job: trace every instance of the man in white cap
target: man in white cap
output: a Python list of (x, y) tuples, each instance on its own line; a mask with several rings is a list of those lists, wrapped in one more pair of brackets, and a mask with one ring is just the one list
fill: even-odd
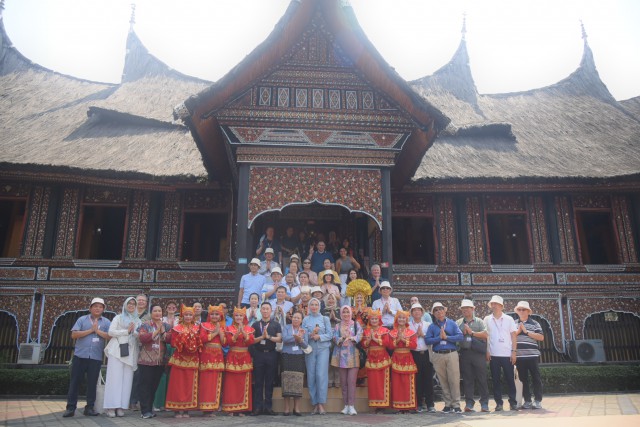
[(396, 313), (403, 310), (402, 306), (397, 298), (391, 297), (392, 287), (388, 281), (383, 281), (380, 285), (380, 289), (381, 297), (373, 302), (372, 307), (373, 310), (379, 310), (382, 314), (382, 324), (388, 329), (393, 329), (394, 321)]
[(272, 283), (271, 274), (274, 268), (280, 268), (279, 264), (274, 260), (274, 248), (267, 248), (264, 253), (265, 259), (264, 261), (261, 261), (261, 265), (259, 270), (259, 274), (264, 275), (266, 283)]
[(486, 357), (490, 364), (493, 388), (494, 399), (496, 403), (495, 411), (503, 411), (502, 387), (500, 375), (502, 370), (508, 389), (509, 401), (511, 410), (517, 410), (516, 391), (514, 376), (514, 366), (516, 362), (517, 343), (516, 334), (517, 328), (513, 318), (503, 313), (504, 304), (502, 296), (494, 295), (487, 305), (491, 308), (493, 314), (485, 317), (484, 320), (489, 335), (488, 346)]
[(250, 272), (242, 276), (240, 286), (238, 297), (238, 306), (245, 308), (250, 307), (250, 296), (254, 293), (260, 295), (264, 284), (265, 284), (265, 277), (259, 273), (261, 262), (258, 258), (253, 258), (249, 264)]
[[(542, 393), (542, 383), (538, 365), (540, 354), (538, 343), (544, 340), (543, 331), (539, 323), (529, 317), (532, 312), (528, 301), (519, 301), (515, 310), (519, 317), (517, 324), (517, 357), (516, 366), (518, 370), (518, 376), (523, 385), (523, 392), (524, 402), (522, 406), (523, 409), (541, 409)], [(531, 401), (531, 394), (529, 386), (529, 372), (531, 375), (534, 392), (534, 400), (532, 405)]]
[(446, 313), (447, 309), (439, 302), (435, 302), (432, 307), (432, 315), (434, 322), (429, 326), (425, 340), (428, 345), (432, 345), (432, 362), (442, 388), (445, 406), (442, 413), (462, 413), (460, 406), (460, 375), (459, 360), (456, 343), (462, 341), (463, 337), (462, 333), (454, 320), (447, 318)]
[(103, 298), (94, 298), (90, 303), (89, 314), (79, 317), (71, 330), (71, 338), (75, 340), (75, 347), (72, 362), (71, 375), (66, 408), (63, 417), (74, 417), (77, 404), (79, 386), (86, 373), (87, 377), (86, 405), (83, 413), (87, 416), (96, 416), (100, 414), (94, 409), (96, 397), (96, 389), (99, 373), (103, 362), (105, 340), (109, 338), (108, 332), (111, 322), (102, 315), (106, 306)]
[(264, 284), (262, 290), (263, 300), (267, 301), (276, 299), (276, 292), (279, 286), (283, 286), (287, 289), (286, 294), (290, 299), (291, 294), (288, 287), (283, 280), (283, 275), (280, 267), (274, 267), (271, 271), (271, 281)]
[(474, 316), (474, 305), (471, 300), (463, 299), (460, 308), (464, 316), (456, 321), (464, 336), (464, 340), (460, 344), (459, 356), (460, 358), (460, 368), (463, 381), (464, 392), (466, 404), (463, 412), (475, 412), (473, 408), (475, 404), (474, 397), (474, 384), (477, 382), (480, 399), (481, 412), (489, 412), (488, 402), (489, 396), (487, 379), (486, 358), (486, 350), (488, 334), (483, 320)]
[(417, 412), (426, 412), (435, 413), (433, 381), (433, 367), (429, 359), (428, 347), (424, 339), (427, 331), (431, 323), (423, 320), (424, 310), (419, 301), (412, 304), (410, 311), (411, 317), (409, 321), (409, 328), (415, 332), (417, 336), (417, 346), (415, 350), (411, 350), (412, 355), (417, 367), (417, 372), (415, 380), (416, 390)]

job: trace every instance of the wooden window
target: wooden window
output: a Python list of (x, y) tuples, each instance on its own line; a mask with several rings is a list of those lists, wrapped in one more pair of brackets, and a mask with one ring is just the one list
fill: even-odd
[(83, 259), (93, 259), (116, 260), (122, 259), (123, 255), (123, 247), (125, 231), (126, 211), (126, 207), (122, 206), (86, 205), (82, 208), (81, 226), (79, 237), (78, 258)]
[(180, 259), (184, 261), (205, 262), (219, 262), (228, 260), (229, 247), (228, 234), (228, 216), (226, 213), (206, 212), (185, 212), (183, 224), (184, 224), (183, 233), (181, 244), (182, 251)]
[(435, 245), (434, 222), (432, 217), (392, 217), (393, 248), (393, 260), (394, 264), (435, 264), (436, 260), (435, 251)]
[(0, 200), (0, 257), (17, 258), (20, 254), (20, 249), (25, 221), (26, 205), (26, 201), (22, 200)]
[(576, 222), (578, 239), (580, 247), (580, 251), (583, 264), (615, 264), (619, 262), (617, 246), (615, 234), (613, 228), (610, 211), (576, 211)]
[(529, 237), (527, 226), (526, 214), (513, 214), (491, 213), (487, 215), (487, 228), (489, 244), (489, 250), (490, 260), (492, 264), (510, 265), (527, 264), (531, 264)]

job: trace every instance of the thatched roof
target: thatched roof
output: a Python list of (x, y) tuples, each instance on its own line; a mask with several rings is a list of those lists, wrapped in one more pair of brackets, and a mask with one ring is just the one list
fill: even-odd
[[(32, 168), (37, 167), (49, 170), (74, 170), (89, 174), (124, 173), (143, 176), (154, 179), (170, 177), (191, 180), (207, 176), (200, 154), (187, 128), (171, 122), (172, 103), (184, 98), (195, 86), (194, 79), (186, 82), (181, 93), (173, 87), (163, 93), (157, 86), (141, 84), (137, 89), (133, 86), (140, 80), (123, 85), (92, 82), (63, 75), (32, 63), (13, 47), (6, 33), (0, 15), (0, 169)], [(156, 74), (148, 80), (170, 86), (169, 76)], [(97, 105), (104, 108), (94, 108), (90, 113), (90, 108)], [(166, 110), (163, 114), (157, 105)]]
[(583, 59), (577, 70), (564, 80), (548, 87), (516, 93), (493, 95), (478, 95), (472, 78), (464, 39), (451, 62), (432, 75), (412, 82), (414, 89), (452, 118), (452, 122), (425, 155), (413, 179), (417, 181), (427, 179), (538, 178), (606, 178), (640, 174), (640, 122), (638, 112), (639, 101), (617, 102), (600, 79), (596, 69), (591, 50), (585, 38)]
[(631, 98), (627, 100), (621, 101), (620, 100), (620, 104), (624, 107), (623, 108), (640, 120), (640, 96), (636, 96), (638, 97)]

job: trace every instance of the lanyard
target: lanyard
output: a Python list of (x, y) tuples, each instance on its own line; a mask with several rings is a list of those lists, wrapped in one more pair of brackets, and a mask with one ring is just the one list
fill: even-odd
[(260, 331), (261, 335), (263, 334), (265, 329), (269, 330), (268, 329), (270, 322), (270, 321), (266, 323), (267, 324), (263, 326), (263, 322), (260, 322)]

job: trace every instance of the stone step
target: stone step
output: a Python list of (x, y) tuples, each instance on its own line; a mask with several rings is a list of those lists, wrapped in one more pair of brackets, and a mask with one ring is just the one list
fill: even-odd
[[(326, 411), (330, 413), (339, 413), (344, 407), (341, 388), (335, 388), (329, 387), (327, 395), (327, 402), (325, 406)], [(355, 408), (358, 413), (366, 413), (371, 411), (368, 405), (368, 387), (356, 387), (356, 401)], [(276, 412), (284, 412), (284, 399), (282, 396), (282, 391), (280, 387), (275, 387), (273, 394), (273, 410)], [(310, 413), (313, 408), (310, 402), (310, 397), (308, 388), (304, 387), (303, 395), (300, 401), (300, 410), (304, 413)]]

